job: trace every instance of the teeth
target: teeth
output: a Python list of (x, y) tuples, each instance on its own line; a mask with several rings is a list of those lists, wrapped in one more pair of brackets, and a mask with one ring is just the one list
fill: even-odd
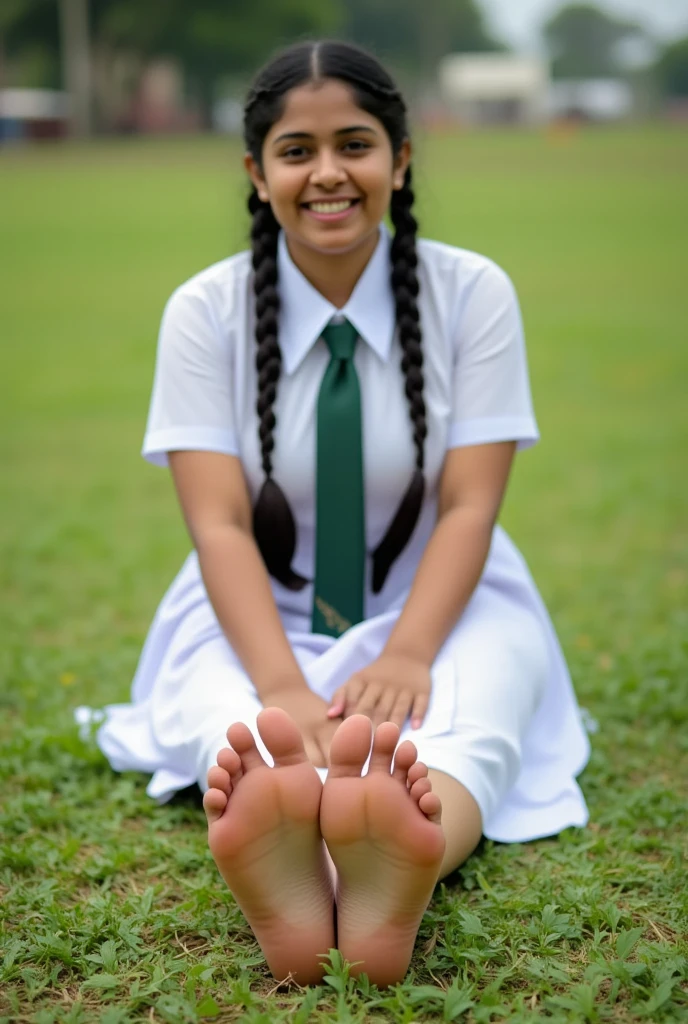
[(310, 209), (316, 212), (325, 214), (342, 212), (350, 207), (352, 204), (352, 200), (342, 200), (344, 201), (332, 202), (313, 202), (309, 204)]

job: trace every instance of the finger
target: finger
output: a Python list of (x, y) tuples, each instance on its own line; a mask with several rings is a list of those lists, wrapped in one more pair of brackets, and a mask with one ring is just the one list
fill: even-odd
[(342, 716), (346, 708), (346, 703), (347, 687), (345, 685), (338, 688), (338, 689), (333, 696), (327, 712), (327, 717), (330, 719)]
[(389, 720), (398, 725), (400, 729), (403, 728), (405, 722), (408, 716), (412, 701), (411, 695), (406, 691), (402, 691), (397, 696), (392, 709), (390, 713)]
[(429, 694), (418, 694), (415, 698), (411, 712), (411, 729), (418, 729), (422, 724), (428, 708), (429, 702)]
[(355, 674), (349, 680), (345, 688), (346, 691), (344, 717), (348, 717), (356, 712), (356, 709), (360, 699), (366, 688), (366, 683), (359, 675)]
[(378, 700), (375, 710), (375, 723), (380, 724), (383, 722), (391, 721), (391, 714), (396, 701), (397, 695), (395, 689), (383, 689)]
[(377, 684), (373, 683), (368, 685), (362, 694), (355, 708), (355, 713), (365, 715), (370, 719), (374, 720), (377, 704), (382, 692), (382, 688)]

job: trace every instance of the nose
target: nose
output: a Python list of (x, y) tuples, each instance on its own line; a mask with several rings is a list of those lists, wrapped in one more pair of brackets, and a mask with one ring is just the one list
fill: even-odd
[(347, 180), (347, 174), (345, 169), (339, 161), (335, 152), (328, 148), (324, 148), (318, 153), (318, 158), (311, 174), (311, 184), (318, 185), (328, 190), (336, 187)]

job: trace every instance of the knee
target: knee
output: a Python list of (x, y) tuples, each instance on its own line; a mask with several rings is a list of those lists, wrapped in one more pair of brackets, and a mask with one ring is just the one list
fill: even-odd
[(489, 820), (517, 779), (520, 772), (522, 756), (522, 748), (519, 735), (513, 734), (505, 734), (497, 731), (465, 730), (458, 737), (462, 755), (470, 766), (471, 784), (468, 785), (480, 807), (483, 821)]

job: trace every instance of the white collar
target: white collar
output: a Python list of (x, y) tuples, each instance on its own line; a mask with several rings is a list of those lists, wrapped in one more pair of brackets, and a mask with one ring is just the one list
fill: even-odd
[(311, 285), (292, 261), (282, 231), (278, 243), (278, 268), (281, 305), (280, 310), (279, 342), (282, 353), (284, 370), (288, 375), (294, 372), (334, 316), (341, 315), (351, 322), (359, 334), (383, 361), (388, 359), (396, 326), (395, 307), (390, 281), (390, 236), (385, 226), (381, 225), (378, 244), (345, 306), (340, 311)]

